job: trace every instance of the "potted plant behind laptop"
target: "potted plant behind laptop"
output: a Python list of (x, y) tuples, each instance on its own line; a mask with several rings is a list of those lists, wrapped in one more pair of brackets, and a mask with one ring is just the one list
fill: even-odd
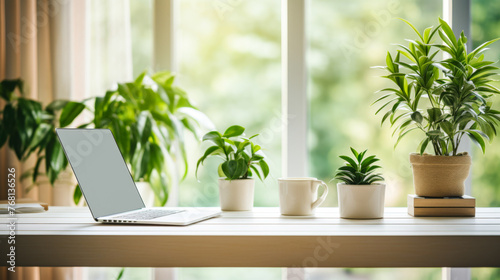
[(211, 131), (203, 136), (203, 141), (209, 141), (214, 144), (206, 149), (205, 154), (197, 161), (196, 174), (199, 167), (207, 157), (218, 157), (224, 161), (218, 166), (219, 184), (219, 191), (221, 207), (222, 211), (248, 211), (252, 209), (254, 198), (254, 189), (255, 181), (253, 176), (257, 176), (260, 180), (264, 180), (269, 174), (269, 168), (260, 146), (255, 144), (251, 140), (259, 135), (257, 134), (247, 138), (244, 135), (245, 128), (235, 125), (230, 127), (222, 134), (217, 131)]
[[(144, 190), (144, 183), (152, 189), (156, 205), (166, 205), (170, 187), (186, 177), (188, 170), (188, 164), (185, 145), (185, 133), (189, 132), (199, 139), (204, 131), (212, 129), (213, 125), (209, 118), (194, 106), (185, 91), (174, 85), (174, 76), (169, 72), (159, 72), (150, 76), (143, 72), (133, 82), (119, 83), (117, 89), (108, 91), (104, 96), (95, 98), (93, 106), (94, 117), (92, 121), (84, 126), (99, 128), (107, 128), (112, 131), (120, 150), (143, 197), (147, 199), (147, 194)], [(74, 196), (76, 201), (80, 200), (81, 194), (78, 188)]]
[(26, 97), (23, 88), (24, 82), (20, 79), (5, 79), (0, 84), (0, 97), (5, 101), (5, 105), (0, 110), (0, 148), (6, 145), (12, 150), (19, 161), (23, 163), (32, 164), (30, 168), (22, 171), (21, 180), (24, 186), (24, 191), (28, 192), (36, 186), (43, 188), (53, 186), (55, 191), (51, 192), (51, 197), (39, 197), (53, 205), (60, 205), (71, 206), (71, 194), (76, 183), (71, 171), (68, 170), (68, 163), (55, 133), (55, 127), (67, 127), (77, 118), (86, 106), (80, 103), (66, 100), (56, 100), (45, 106), (40, 102)]

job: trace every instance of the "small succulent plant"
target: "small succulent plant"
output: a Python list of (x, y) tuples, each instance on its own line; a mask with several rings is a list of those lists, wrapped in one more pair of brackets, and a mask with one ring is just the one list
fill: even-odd
[(374, 155), (369, 156), (365, 158), (366, 150), (360, 153), (358, 153), (355, 149), (351, 147), (351, 150), (354, 156), (353, 158), (344, 155), (338, 156), (345, 161), (345, 165), (338, 168), (334, 176), (334, 179), (338, 180), (348, 185), (369, 185), (375, 182), (384, 180), (380, 173), (375, 173), (376, 170), (382, 167), (374, 164), (381, 159), (379, 159)]

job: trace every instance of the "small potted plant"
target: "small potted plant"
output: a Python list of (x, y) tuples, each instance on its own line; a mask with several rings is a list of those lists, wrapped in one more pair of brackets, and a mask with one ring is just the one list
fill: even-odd
[(253, 175), (256, 175), (260, 180), (264, 180), (269, 174), (269, 167), (265, 160), (265, 156), (261, 150), (260, 146), (255, 144), (250, 140), (259, 135), (257, 134), (247, 138), (243, 135), (245, 128), (235, 125), (230, 127), (222, 134), (217, 131), (212, 131), (203, 136), (203, 141), (211, 141), (214, 145), (207, 148), (204, 154), (197, 162), (196, 173), (199, 167), (207, 157), (211, 156), (220, 157), (223, 161), (218, 168), (219, 182), (219, 191), (221, 207), (222, 211), (248, 211), (252, 209), (254, 198), (254, 187), (255, 183)]
[[(418, 153), (409, 154), (413, 170), (415, 191), (417, 195), (431, 197), (464, 196), (464, 182), (468, 176), (472, 160), (468, 152), (459, 151), (459, 146), (464, 137), (468, 138), (485, 152), (485, 142), (494, 138), (500, 119), (500, 112), (492, 109), (491, 96), (500, 92), (492, 83), (492, 78), (498, 68), (493, 66), (493, 62), (484, 59), (485, 48), (496, 40), (486, 42), (470, 52), (467, 51), (467, 39), (463, 33), (457, 38), (448, 24), (439, 18), (440, 25), (435, 28), (429, 27), (422, 34), (410, 23), (404, 20), (416, 33), (418, 37), (416, 40), (409, 40), (409, 46), (400, 45), (396, 55), (387, 54), (386, 66), (380, 67), (389, 72), (385, 77), (394, 83), (395, 87), (381, 89), (386, 93), (374, 103), (383, 102), (376, 114), (385, 109), (382, 124), (388, 120), (395, 129), (393, 134), (397, 134), (396, 147), (402, 138), (414, 131), (421, 132), (422, 139), (417, 149)], [(433, 39), (437, 33), (443, 43), (433, 45)], [(434, 150), (434, 155), (424, 153), (429, 145)]]
[(365, 157), (367, 150), (359, 153), (351, 147), (354, 157), (344, 156), (339, 157), (345, 161), (345, 165), (342, 166), (336, 171), (334, 179), (341, 181), (337, 184), (338, 194), (339, 211), (341, 218), (366, 219), (382, 218), (384, 213), (385, 187), (384, 183), (376, 183), (385, 180), (379, 173), (374, 172), (382, 167), (374, 164), (380, 160), (374, 155)]

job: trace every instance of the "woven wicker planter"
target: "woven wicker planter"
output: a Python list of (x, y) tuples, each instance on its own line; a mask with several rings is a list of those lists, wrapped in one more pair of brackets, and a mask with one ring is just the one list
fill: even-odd
[(471, 164), (471, 158), (467, 153), (457, 156), (437, 156), (425, 154), (421, 155), (413, 152), (410, 156), (410, 161), (413, 171), (413, 178), (416, 195), (420, 196), (435, 197), (460, 196), (464, 196), (464, 183), (468, 176)]

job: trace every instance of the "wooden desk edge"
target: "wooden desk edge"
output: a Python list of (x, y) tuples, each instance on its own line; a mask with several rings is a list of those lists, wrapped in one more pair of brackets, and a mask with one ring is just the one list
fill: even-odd
[[(500, 267), (500, 259), (497, 254), (500, 250), (500, 236), (321, 236), (142, 236), (139, 242), (135, 236), (93, 236), (75, 235), (71, 236), (37, 235), (23, 235), (16, 238), (16, 266), (66, 266), (145, 267)], [(7, 251), (6, 236), (0, 236), (1, 262), (5, 266), (7, 259)]]

